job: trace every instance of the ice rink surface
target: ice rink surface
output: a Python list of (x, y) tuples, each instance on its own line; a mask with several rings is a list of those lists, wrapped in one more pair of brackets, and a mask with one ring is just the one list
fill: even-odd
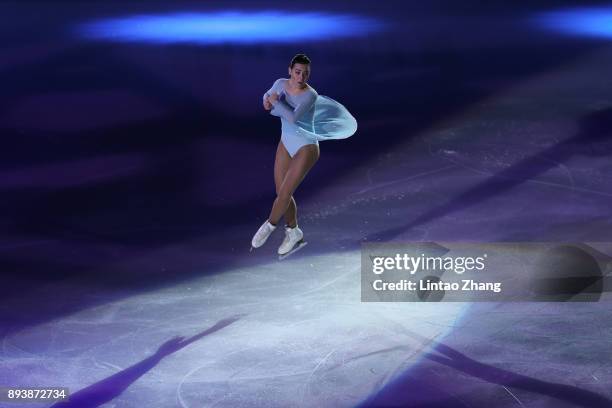
[[(284, 70), (275, 68), (292, 49), (214, 47), (204, 58), (202, 48), (90, 44), (81, 40), (16, 38), (2, 66), (8, 89), (0, 104), (0, 126), (9, 140), (0, 185), (5, 197), (0, 251), (5, 281), (1, 311), (0, 387), (68, 386), (72, 400), (63, 406), (147, 407), (612, 407), (612, 303), (366, 303), (360, 301), (360, 250), (362, 242), (589, 242), (604, 255), (599, 266), (606, 278), (612, 269), (605, 255), (612, 257), (612, 79), (612, 45), (604, 42), (560, 39), (548, 34), (522, 32), (521, 15), (440, 16), (423, 9), (421, 26), (407, 12), (393, 17), (413, 28), (393, 28), (405, 42), (384, 37), (358, 40), (349, 52), (342, 41), (304, 47), (319, 56), (311, 81), (319, 91), (343, 101), (359, 121), (359, 133), (345, 141), (321, 143), (321, 157), (296, 194), (300, 224), (309, 245), (281, 262), (275, 252), (283, 237), (280, 228), (263, 248), (249, 253), (250, 238), (267, 215), (274, 196), (272, 169), (278, 124), (258, 110), (260, 94)], [(257, 65), (256, 81), (244, 81), (236, 64)], [(344, 71), (341, 62), (323, 62), (340, 49), (344, 61), (361, 61)], [(70, 23), (74, 13), (60, 8), (49, 20)], [(357, 11), (392, 20), (391, 14), (377, 13), (360, 3)], [(11, 406), (39, 407), (53, 404), (7, 404)], [(484, 36), (493, 25), (507, 28)], [(349, 79), (361, 71), (359, 87)], [(455, 35), (468, 22), (470, 29)]]

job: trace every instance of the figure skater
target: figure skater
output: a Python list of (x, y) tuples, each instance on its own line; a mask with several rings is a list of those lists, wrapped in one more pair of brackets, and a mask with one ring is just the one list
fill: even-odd
[(298, 245), (304, 244), (304, 235), (297, 222), (297, 207), (293, 194), (300, 183), (319, 158), (319, 140), (338, 139), (346, 138), (355, 133), (357, 126), (355, 119), (342, 105), (330, 98), (318, 94), (307, 82), (310, 76), (311, 61), (305, 54), (297, 54), (291, 61), (288, 69), (289, 79), (283, 78), (276, 80), (271, 88), (263, 95), (263, 106), (271, 115), (281, 117), (281, 138), (277, 147), (274, 168), (274, 178), (276, 190), (276, 198), (273, 203), (268, 219), (263, 223), (252, 239), (252, 248), (260, 248), (275, 229), (283, 217), (285, 222), (285, 237), (277, 253), (282, 256), (288, 254)]

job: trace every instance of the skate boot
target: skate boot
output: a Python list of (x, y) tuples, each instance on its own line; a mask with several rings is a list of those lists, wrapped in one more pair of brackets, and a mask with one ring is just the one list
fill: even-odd
[(276, 226), (272, 225), (267, 219), (261, 226), (255, 234), (252, 239), (252, 248), (258, 248), (262, 246), (266, 241), (270, 235), (276, 228)]
[(284, 255), (288, 253), (293, 250), (296, 245), (303, 242), (303, 233), (301, 229), (297, 226), (294, 228), (285, 227), (285, 237), (281, 245), (278, 250), (278, 255)]

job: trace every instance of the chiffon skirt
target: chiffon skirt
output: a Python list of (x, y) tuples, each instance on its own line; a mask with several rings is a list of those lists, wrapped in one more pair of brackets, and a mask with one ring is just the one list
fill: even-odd
[(357, 121), (343, 105), (336, 101), (326, 96), (318, 95), (314, 107), (314, 113), (312, 121), (304, 122), (299, 120), (296, 122), (298, 134), (311, 139), (321, 141), (347, 138), (353, 135), (357, 129)]

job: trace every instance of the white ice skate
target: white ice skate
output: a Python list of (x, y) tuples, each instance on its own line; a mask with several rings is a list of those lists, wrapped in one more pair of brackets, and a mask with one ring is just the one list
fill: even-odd
[(266, 241), (270, 235), (276, 228), (276, 226), (272, 225), (267, 219), (261, 226), (252, 238), (251, 249), (261, 247)]
[(303, 233), (301, 229), (297, 226), (294, 228), (285, 227), (285, 237), (281, 245), (278, 250), (278, 255), (279, 253), (281, 259), (295, 252), (307, 244), (303, 239)]

